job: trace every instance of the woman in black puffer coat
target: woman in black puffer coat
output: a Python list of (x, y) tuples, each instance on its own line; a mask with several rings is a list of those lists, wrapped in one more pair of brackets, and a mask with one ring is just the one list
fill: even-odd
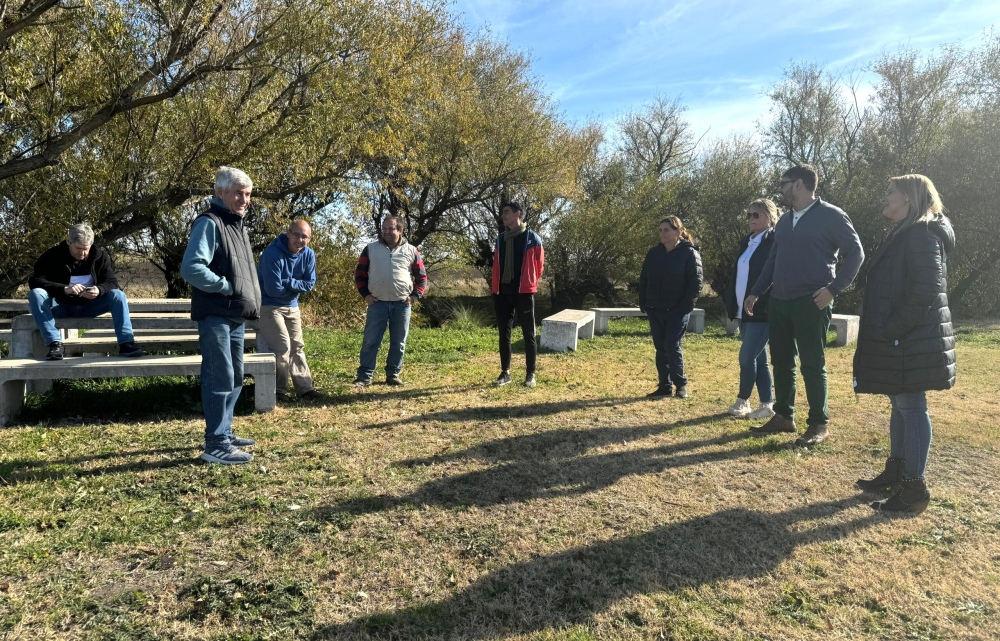
[(890, 455), (883, 472), (872, 480), (858, 480), (858, 486), (867, 491), (891, 488), (896, 491), (890, 498), (871, 504), (875, 509), (919, 513), (926, 508), (930, 498), (924, 476), (932, 432), (925, 391), (950, 389), (956, 381), (955, 344), (947, 295), (947, 257), (956, 246), (951, 222), (944, 215), (941, 200), (932, 182), (922, 174), (891, 178), (884, 202), (883, 214), (898, 224), (875, 252), (868, 270), (857, 350), (854, 359), (854, 386), (857, 393), (888, 394), (892, 407), (890, 422)]

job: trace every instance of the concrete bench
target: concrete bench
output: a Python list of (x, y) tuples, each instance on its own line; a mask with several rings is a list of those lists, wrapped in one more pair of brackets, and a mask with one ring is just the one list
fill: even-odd
[(595, 315), (594, 311), (571, 310), (567, 309), (544, 319), (542, 323), (541, 348), (557, 351), (577, 350), (577, 338), (593, 338), (595, 325)]
[[(128, 300), (130, 313), (151, 313), (190, 312), (191, 299), (153, 299), (145, 298), (133, 299)], [(0, 311), (12, 312), (29, 312), (27, 297), (20, 299), (0, 299)]]
[(836, 340), (835, 344), (838, 346), (845, 346), (856, 342), (858, 337), (860, 322), (860, 317), (856, 315), (833, 314), (831, 320), (831, 326), (836, 330)]
[(9, 344), (12, 339), (12, 319), (0, 319), (0, 341), (5, 342)]
[(603, 335), (607, 332), (609, 319), (619, 317), (645, 317), (646, 313), (637, 308), (609, 308), (595, 307), (589, 309), (595, 313), (595, 334)]
[[(201, 355), (155, 356), (136, 359), (128, 358), (71, 358), (60, 361), (40, 361), (33, 359), (0, 359), (0, 426), (10, 424), (23, 405), (26, 381), (77, 378), (115, 378), (161, 376), (195, 376), (200, 374)], [(255, 409), (261, 413), (274, 410), (276, 400), (275, 389), (275, 359), (273, 354), (249, 354), (244, 357), (244, 372), (253, 378), (255, 383)]]
[[(608, 325), (608, 319), (616, 317), (644, 317), (648, 315), (638, 308), (590, 308), (595, 314), (595, 333), (600, 334), (606, 333)], [(704, 333), (705, 323), (705, 313), (703, 309), (695, 308), (691, 313), (688, 327), (688, 331), (699, 334)]]
[[(199, 337), (197, 332), (180, 333), (175, 330), (149, 330), (157, 333), (149, 334), (136, 332), (136, 341), (146, 352), (180, 351), (199, 352)], [(82, 355), (86, 356), (117, 355), (118, 345), (114, 332), (105, 333), (101, 330), (90, 330), (82, 338), (67, 339), (63, 341), (64, 355), (69, 356)], [(245, 335), (245, 349), (253, 345), (257, 339), (256, 332), (247, 331)], [(34, 355), (39, 358), (44, 357), (44, 353)]]

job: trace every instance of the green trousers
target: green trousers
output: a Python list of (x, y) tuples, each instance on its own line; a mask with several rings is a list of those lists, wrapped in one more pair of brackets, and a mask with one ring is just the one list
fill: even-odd
[(817, 308), (810, 295), (795, 300), (781, 300), (771, 297), (768, 314), (770, 354), (773, 371), (775, 399), (774, 412), (794, 420), (796, 388), (796, 354), (799, 358), (809, 408), (807, 423), (811, 425), (824, 425), (829, 422), (828, 407), (828, 391), (825, 361), (825, 345), (832, 314), (832, 304), (823, 310)]

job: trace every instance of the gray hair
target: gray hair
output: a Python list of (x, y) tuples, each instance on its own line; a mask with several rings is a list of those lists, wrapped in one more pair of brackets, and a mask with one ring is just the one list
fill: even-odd
[(247, 189), (253, 189), (253, 183), (249, 176), (243, 171), (239, 169), (231, 167), (223, 166), (217, 172), (215, 178), (215, 190), (221, 189), (226, 190), (230, 189), (236, 186)]
[(95, 237), (93, 230), (88, 224), (82, 223), (73, 226), (69, 229), (66, 238), (67, 244), (71, 245), (84, 246), (89, 247), (93, 245)]

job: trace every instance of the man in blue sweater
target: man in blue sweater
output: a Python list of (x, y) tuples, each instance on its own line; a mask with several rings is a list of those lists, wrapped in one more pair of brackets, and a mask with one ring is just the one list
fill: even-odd
[(770, 289), (769, 334), (775, 393), (774, 416), (761, 427), (750, 429), (756, 433), (795, 432), (794, 409), (796, 386), (796, 353), (799, 357), (809, 408), (806, 431), (796, 442), (797, 446), (812, 447), (828, 437), (828, 392), (825, 362), (825, 342), (831, 319), (833, 299), (847, 288), (857, 275), (864, 258), (862, 246), (850, 219), (843, 210), (817, 198), (815, 194), (818, 177), (816, 170), (810, 165), (798, 165), (783, 173), (780, 184), (782, 204), (791, 208), (777, 223), (774, 233), (775, 239), (767, 262), (744, 302), (744, 313), (752, 317), (755, 300)]
[(311, 227), (305, 220), (292, 221), (287, 231), (279, 235), (262, 254), (257, 270), (262, 293), (261, 316), (258, 329), (267, 346), (276, 356), (276, 400), (287, 402), (293, 400), (288, 393), (289, 374), (298, 397), (313, 400), (321, 398), (321, 394), (313, 388), (311, 373), (306, 360), (298, 299), (300, 294), (311, 291), (316, 284), (316, 261), (314, 251), (307, 246), (311, 239)]
[(209, 463), (240, 464), (251, 462), (253, 455), (239, 448), (255, 445), (253, 439), (237, 437), (232, 430), (234, 408), (243, 386), (244, 323), (259, 318), (261, 298), (253, 254), (243, 220), (249, 205), (253, 182), (242, 170), (222, 166), (215, 176), (215, 196), (194, 221), (181, 266), (181, 275), (192, 287), (191, 318), (198, 322), (199, 344), (202, 356), (201, 375), (202, 402), (206, 422), (205, 445), (201, 458)]

